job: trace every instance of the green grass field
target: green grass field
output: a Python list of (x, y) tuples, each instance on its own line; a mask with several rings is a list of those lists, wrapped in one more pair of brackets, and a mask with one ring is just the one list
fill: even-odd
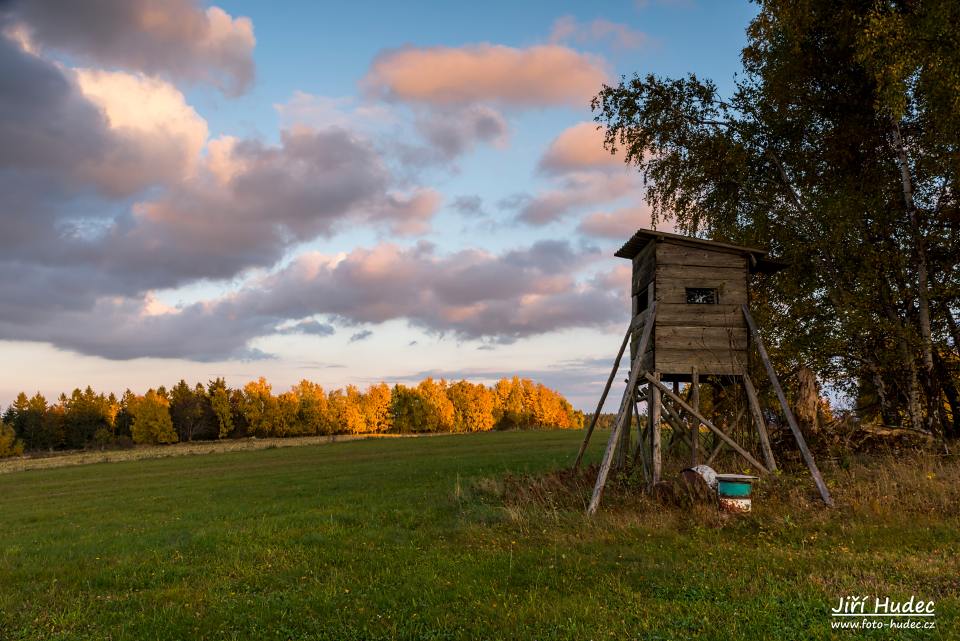
[[(570, 502), (522, 504), (499, 495), (502, 475), (548, 471), (569, 463), (581, 432), (526, 432), (356, 442), (29, 471), (0, 475), (0, 639), (609, 639), (862, 638), (856, 632), (831, 630), (828, 611), (842, 595), (872, 595), (936, 599), (936, 630), (915, 632), (883, 630), (861, 635), (870, 638), (957, 638), (960, 524), (953, 488), (960, 477), (955, 463), (918, 472), (916, 482), (930, 487), (905, 487), (902, 479), (870, 477), (867, 471), (827, 469), (840, 507), (827, 513), (805, 498), (814, 492), (808, 480), (783, 479), (757, 501), (753, 515), (723, 522), (705, 506), (693, 509), (611, 499), (611, 507), (591, 522)], [(930, 490), (933, 498), (917, 502), (910, 498)], [(605, 433), (592, 452), (595, 461)]]

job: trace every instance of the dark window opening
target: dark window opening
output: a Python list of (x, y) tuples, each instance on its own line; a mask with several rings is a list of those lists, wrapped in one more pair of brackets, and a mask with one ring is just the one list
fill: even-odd
[(648, 292), (649, 288), (647, 287), (642, 290), (637, 296), (637, 313), (644, 311), (648, 306)]
[(686, 304), (718, 304), (717, 289), (713, 288), (686, 288)]

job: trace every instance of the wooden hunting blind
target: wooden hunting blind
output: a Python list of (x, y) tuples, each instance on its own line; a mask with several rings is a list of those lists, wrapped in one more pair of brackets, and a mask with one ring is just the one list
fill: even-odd
[[(641, 463), (645, 476), (653, 486), (661, 480), (660, 422), (666, 422), (674, 434), (685, 439), (692, 453), (692, 465), (698, 465), (701, 426), (706, 427), (718, 443), (708, 462), (725, 446), (734, 450), (754, 468), (762, 473), (777, 470), (762, 411), (749, 374), (750, 350), (755, 346), (792, 431), (825, 503), (833, 503), (790, 409), (749, 311), (750, 275), (760, 273), (772, 274), (787, 267), (786, 263), (769, 258), (766, 250), (651, 230), (638, 230), (614, 255), (632, 261), (631, 297), (632, 319), (574, 465), (580, 463), (628, 343), (630, 347), (630, 373), (600, 470), (588, 512), (596, 511), (610, 469)], [(758, 435), (764, 464), (699, 412), (700, 376), (719, 377), (742, 384)], [(630, 455), (630, 424), (641, 402), (646, 402), (648, 413), (647, 427), (640, 433), (635, 451)], [(689, 383), (686, 399), (680, 397), (678, 383)], [(673, 382), (672, 391), (663, 382)]]
[(655, 300), (657, 308), (650, 340), (642, 357), (643, 370), (659, 372), (665, 381), (690, 381), (694, 367), (702, 375), (740, 375), (747, 360), (749, 341), (748, 329), (741, 307), (748, 303), (749, 277), (754, 272), (772, 273), (784, 268), (786, 264), (768, 259), (766, 250), (738, 246), (650, 230), (639, 230), (614, 256), (632, 260), (632, 312), (634, 319), (631, 358), (635, 358), (645, 316)]

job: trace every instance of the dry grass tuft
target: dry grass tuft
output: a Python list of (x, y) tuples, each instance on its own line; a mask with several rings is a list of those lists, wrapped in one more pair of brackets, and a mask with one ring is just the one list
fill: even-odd
[[(826, 462), (821, 468), (836, 505), (834, 510), (825, 510), (807, 471), (803, 466), (791, 465), (785, 470), (762, 478), (756, 483), (753, 499), (755, 512), (760, 517), (791, 515), (813, 522), (856, 517), (879, 522), (899, 520), (913, 516), (953, 517), (960, 505), (960, 458), (927, 452), (909, 452), (895, 455), (861, 455), (839, 462)], [(611, 476), (604, 493), (600, 516), (605, 524), (659, 524), (681, 530), (694, 524), (699, 527), (722, 527), (731, 520), (718, 512), (713, 496), (704, 496), (685, 484), (679, 474), (670, 474), (650, 492), (639, 473)], [(482, 478), (472, 484), (473, 491), (497, 501), (502, 505), (511, 521), (521, 523), (546, 514), (556, 519), (584, 514), (590, 499), (598, 469), (592, 466), (577, 471), (562, 469), (540, 475), (509, 475), (502, 478)]]

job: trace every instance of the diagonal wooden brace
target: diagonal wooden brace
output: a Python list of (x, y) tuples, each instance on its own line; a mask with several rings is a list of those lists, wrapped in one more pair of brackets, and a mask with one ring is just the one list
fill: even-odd
[(723, 441), (751, 464), (764, 473), (768, 473), (767, 468), (756, 459), (748, 452), (718, 428), (710, 421), (681, 399), (654, 377), (647, 373), (644, 377), (650, 382), (660, 389), (661, 392), (673, 401), (678, 406), (696, 418), (705, 426), (712, 431)]
[(742, 310), (749, 329), (756, 343), (757, 348), (769, 378), (787, 419), (788, 424), (795, 438), (802, 455), (813, 478), (823, 501), (828, 506), (833, 506), (833, 502), (829, 492), (793, 414), (788, 405), (785, 395), (777, 377), (771, 361), (760, 336), (755, 323), (746, 305), (742, 305)]

